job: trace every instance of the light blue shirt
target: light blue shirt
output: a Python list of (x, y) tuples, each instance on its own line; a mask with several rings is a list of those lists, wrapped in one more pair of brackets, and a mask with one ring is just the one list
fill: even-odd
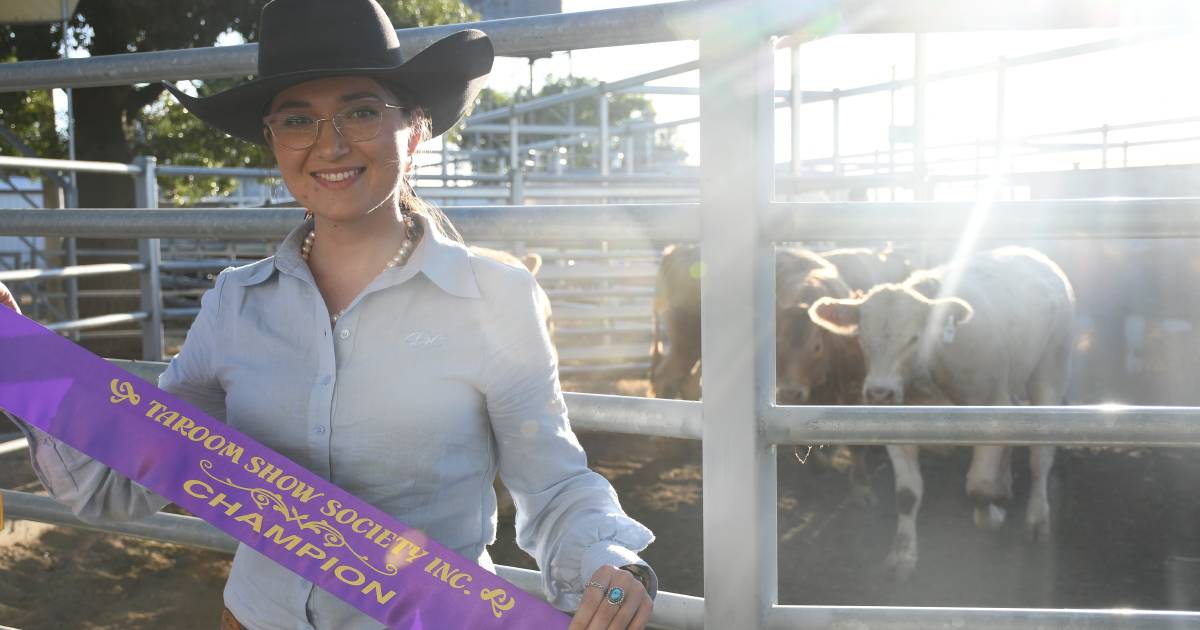
[[(654, 539), (650, 530), (625, 515), (609, 482), (586, 467), (586, 457), (570, 427), (549, 337), (536, 305), (536, 283), (528, 272), (474, 254), (418, 218), (427, 228), (408, 264), (382, 271), (334, 324), (299, 249), (308, 227), (294, 229), (272, 258), (222, 272), (208, 293), (180, 351), (160, 378), (159, 385), (465, 556), (493, 568), (485, 547), (495, 540), (497, 512), (493, 481), (498, 473), (515, 498), (517, 544), (537, 560), (548, 599), (564, 611), (577, 609), (585, 582), (600, 565), (645, 564), (635, 555)], [(242, 544), (237, 550), (224, 594), (226, 606), (250, 629), (380, 629), (379, 623)], [(88, 520), (128, 520), (157, 512), (167, 501), (41, 432), (30, 431), (34, 469), (53, 495)]]

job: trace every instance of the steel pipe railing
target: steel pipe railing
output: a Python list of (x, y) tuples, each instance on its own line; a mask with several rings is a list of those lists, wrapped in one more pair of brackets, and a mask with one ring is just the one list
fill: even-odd
[[(138, 263), (106, 263), (102, 264), (80, 265), (61, 268), (45, 269), (22, 269), (6, 271), (0, 271), (0, 282), (15, 282), (36, 280), (52, 278), (79, 277), (105, 275), (145, 271), (145, 265)], [(0, 210), (0, 218), (4, 211)], [(0, 227), (1, 232), (4, 227)]]
[(22, 437), (16, 439), (0, 441), (0, 455), (21, 451), (28, 448), (28, 442), (26, 438)]
[[(463, 28), (478, 28), (488, 33), (499, 56), (530, 57), (560, 51), (694, 39), (699, 37), (701, 19), (709, 4), (693, 0), (587, 12), (558, 14), (397, 30), (403, 54), (412, 55), (439, 39)], [(1054, 4), (1052, 9), (1038, 2), (998, 10), (996, 4), (986, 0), (958, 1), (950, 11), (938, 4), (915, 0), (869, 5), (870, 12), (849, 1), (810, 3), (777, 0), (763, 3), (763, 16), (753, 23), (766, 30), (744, 33), (747, 38), (797, 32), (805, 21), (821, 14), (840, 13), (850, 32), (911, 32), (918, 30), (1027, 29), (1102, 27), (1119, 26), (1119, 14), (1111, 11), (1096, 11), (1089, 0), (1073, 0)], [(256, 73), (257, 44), (239, 45), (40, 61), (29, 61), (7, 64), (0, 80), (0, 92), (39, 89), (123, 85), (164, 80), (207, 79), (249, 75)], [(1167, 12), (1147, 12), (1163, 26), (1171, 26)]]
[[(573, 428), (577, 429), (700, 440), (702, 436), (700, 403), (691, 401), (654, 399), (620, 396), (577, 393), (564, 393)], [(639, 364), (629, 369), (646, 369)]]
[(179, 165), (156, 166), (156, 174), (167, 176), (219, 176), (242, 177), (275, 178), (281, 175), (278, 169), (272, 168), (226, 167), (210, 167)]
[[(562, 242), (695, 240), (699, 232), (696, 204), (675, 203), (665, 204), (553, 205), (531, 206), (460, 206), (443, 208), (467, 240), (548, 240)], [(279, 239), (302, 222), (305, 210), (298, 208), (193, 209), (15, 210), (0, 210), (0, 235), (79, 235), (131, 238), (176, 237), (222, 239)]]
[(150, 314), (146, 312), (134, 312), (105, 315), (80, 319), (47, 324), (46, 328), (53, 331), (71, 331), (110, 326), (119, 324), (144, 321), (150, 318)]
[[(138, 521), (101, 523), (85, 521), (77, 517), (65, 506), (46, 496), (4, 489), (0, 489), (0, 500), (6, 520), (27, 520), (111, 534), (115, 534), (232, 554), (237, 548), (237, 541), (227, 534), (199, 518), (174, 514), (158, 513)], [(702, 629), (703, 599), (664, 591), (659, 593), (655, 603), (653, 626), (661, 628)], [(539, 572), (501, 565), (496, 567), (496, 574), (544, 601)]]
[(1077, 630), (1177, 630), (1196, 627), (1200, 622), (1200, 612), (1131, 610), (984, 608), (895, 607), (887, 606), (776, 606), (768, 610), (766, 627), (770, 630), (864, 628), (887, 628), (891, 630), (960, 630), (965, 627), (974, 630), (1036, 630), (1053, 628)]
[(763, 233), (765, 238), (776, 242), (818, 240), (942, 240), (960, 238), (976, 213), (984, 213), (980, 237), (985, 240), (1031, 240), (1135, 238), (1200, 238), (1200, 198), (1138, 198), (1134, 199), (1091, 199), (1008, 201), (979, 205), (968, 202), (897, 202), (833, 203), (775, 202), (768, 204)]
[[(607, 395), (572, 393), (563, 393), (570, 411), (572, 426), (579, 429), (694, 439), (701, 438), (699, 402), (652, 399)], [(112, 363), (151, 383), (156, 383), (167, 364), (162, 362), (109, 359)]]
[[(111, 162), (72, 160), (0, 156), (0, 168), (16, 168), (57, 171), (95, 173), (135, 175), (141, 173), (142, 169), (136, 165)], [(0, 82), (12, 66), (19, 64), (6, 64), (5, 73), (0, 73)], [(61, 63), (60, 62), (31, 62), (29, 63)]]
[(180, 307), (178, 308), (163, 308), (162, 313), (163, 317), (169, 319), (190, 319), (196, 317), (199, 313), (199, 307)]
[(69, 508), (49, 497), (0, 488), (0, 497), (3, 501), (6, 520), (28, 520), (108, 533), (113, 533), (151, 540), (174, 543), (232, 554), (236, 547), (236, 542), (222, 531), (198, 518), (172, 514), (158, 513), (140, 521), (95, 523), (80, 519), (71, 512)]
[[(601, 11), (549, 15), (397, 30), (404, 56), (410, 57), (439, 39), (463, 28), (478, 28), (488, 33), (499, 56), (535, 56), (557, 51), (692, 39), (696, 36), (696, 21), (701, 8), (699, 2), (677, 2)], [(5, 71), (0, 77), (0, 92), (47, 88), (92, 87), (172, 80), (207, 79), (249, 75), (257, 72), (257, 43), (234, 46), (213, 47), (6, 64)]]
[(655, 80), (697, 70), (700, 64), (694, 61), (637, 75), (609, 83), (581, 88), (561, 93), (528, 100), (509, 107), (477, 113), (469, 117), (465, 123), (468, 128), (487, 122), (507, 120), (514, 115), (519, 115), (578, 100), (595, 97), (605, 93), (639, 85)]
[(222, 269), (232, 266), (239, 266), (248, 264), (255, 261), (247, 260), (225, 259), (212, 259), (210, 260), (174, 260), (164, 261), (159, 264), (160, 270), (167, 271), (203, 271), (217, 269)]
[[(776, 242), (815, 240), (915, 240), (960, 238), (973, 211), (987, 211), (981, 238), (988, 240), (1143, 238), (1200, 238), (1200, 198), (1138, 198), (1005, 201), (980, 207), (968, 202), (769, 202), (763, 237)], [(632, 241), (697, 241), (699, 229), (696, 203), (664, 204), (505, 206), (459, 206), (444, 209), (460, 230), (469, 240)], [(280, 238), (301, 222), (304, 210), (297, 208), (235, 209), (0, 210), (0, 233), (10, 235), (80, 235), (134, 237), (255, 238)]]
[(1200, 407), (1169, 407), (1102, 405), (1074, 406), (783, 406), (769, 405), (761, 411), (762, 428), (769, 441), (778, 444), (930, 444), (953, 445), (1002, 444), (1022, 445), (1057, 444), (1084, 446), (1119, 446), (1200, 447)]

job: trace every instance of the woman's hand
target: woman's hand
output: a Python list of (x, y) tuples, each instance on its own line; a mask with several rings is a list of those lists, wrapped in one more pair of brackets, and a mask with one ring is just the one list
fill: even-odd
[[(628, 571), (612, 566), (602, 566), (591, 577), (584, 589), (582, 601), (569, 626), (569, 630), (643, 630), (651, 617), (653, 602), (640, 581)], [(610, 596), (614, 588), (620, 588), (625, 597), (616, 604)]]
[(21, 310), (14, 295), (11, 292), (3, 283), (0, 283), (0, 306), (7, 307), (20, 314)]

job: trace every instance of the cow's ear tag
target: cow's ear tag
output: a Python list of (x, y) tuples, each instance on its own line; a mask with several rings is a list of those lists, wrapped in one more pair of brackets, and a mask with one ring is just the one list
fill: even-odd
[(955, 337), (957, 328), (953, 317), (947, 317), (944, 323), (942, 333), (942, 337), (941, 339), (943, 344), (948, 344), (952, 343)]

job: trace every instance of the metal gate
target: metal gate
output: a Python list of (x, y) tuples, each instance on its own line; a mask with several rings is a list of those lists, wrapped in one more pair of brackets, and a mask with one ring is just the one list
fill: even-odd
[[(700, 40), (702, 135), (701, 204), (451, 208), (448, 213), (468, 239), (532, 239), (568, 242), (581, 237), (609, 240), (700, 240), (708, 270), (702, 278), (706, 399), (698, 403), (568, 393), (572, 419), (577, 428), (703, 439), (705, 600), (701, 617), (696, 598), (662, 598), (656, 622), (674, 627), (733, 629), (786, 628), (1172, 628), (1200, 624), (1200, 614), (1115, 611), (870, 607), (781, 606), (777, 602), (776, 445), (801, 443), (912, 444), (1047, 444), (1200, 446), (1200, 409), (1141, 407), (782, 407), (774, 404), (774, 243), (788, 240), (959, 239), (980, 207), (965, 203), (810, 203), (773, 201), (773, 150), (768, 140), (773, 117), (773, 36), (801, 31), (806, 22), (836, 16), (844, 30), (889, 31), (1107, 25), (1091, 21), (1102, 1), (1075, 0), (1057, 3), (1052, 21), (973, 0), (949, 4), (913, 1), (877, 3), (782, 0), (733, 0), (722, 2), (686, 2), (474, 24), (491, 35), (499, 54), (518, 54), (685, 39)], [(981, 230), (990, 239), (1200, 237), (1200, 199), (1012, 202), (991, 204)], [(126, 210), (0, 211), (0, 235), (116, 235), (146, 239), (169, 237), (279, 237), (300, 219), (301, 210), (156, 210), (145, 208)], [(253, 73), (255, 46), (242, 46), (12, 64), (0, 68), (0, 90), (119, 84), (156, 80), (217, 77)], [(461, 26), (443, 26), (400, 31), (401, 44), (413, 51)], [(152, 308), (145, 321), (161, 321)]]

